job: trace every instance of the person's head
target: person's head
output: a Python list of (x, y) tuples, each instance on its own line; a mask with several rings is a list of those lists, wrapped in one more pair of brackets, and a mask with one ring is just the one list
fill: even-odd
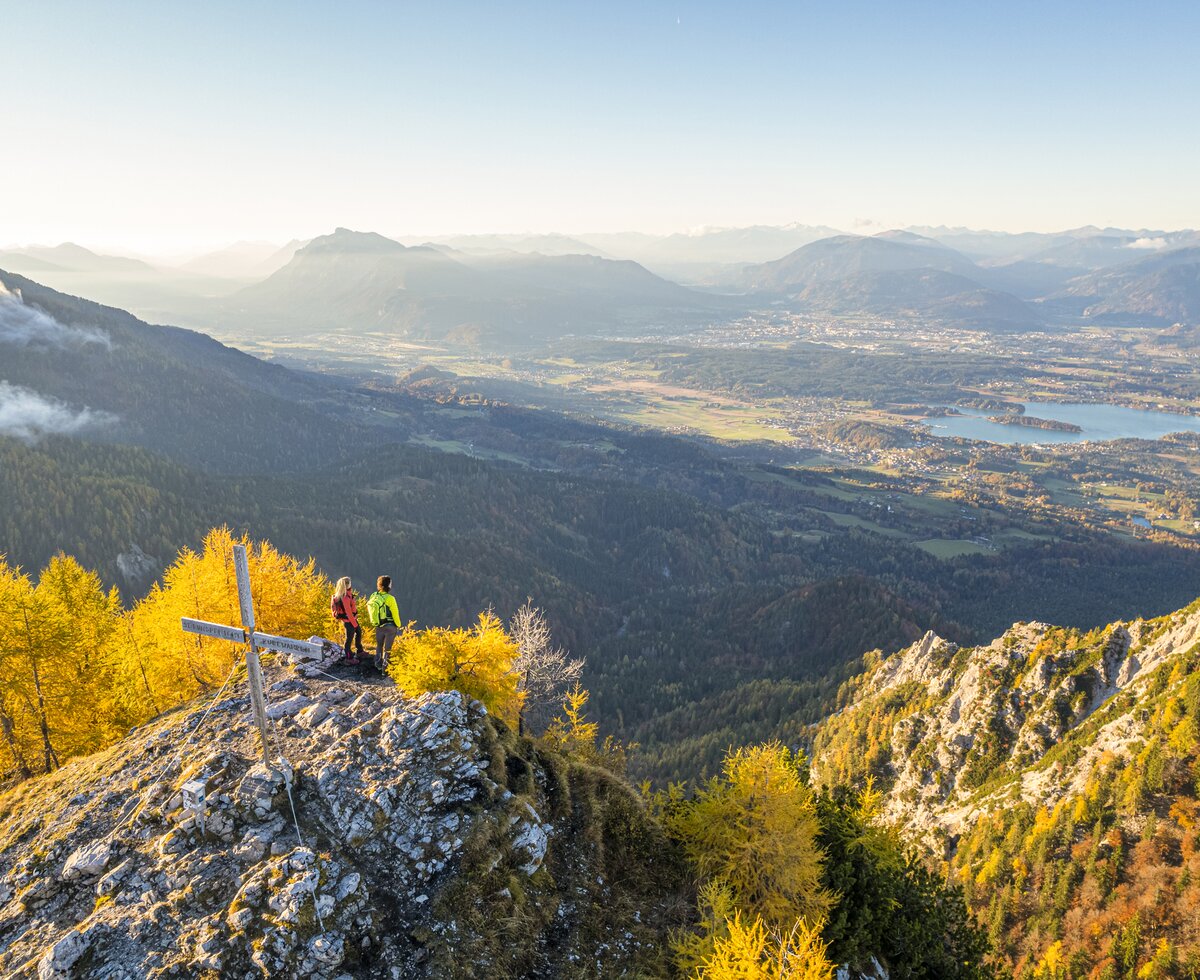
[(378, 590), (382, 592), (390, 592), (391, 584), (392, 581), (390, 576), (384, 576), (378, 577), (377, 584)]
[(351, 588), (351, 579), (348, 577), (342, 577), (337, 582), (335, 588), (334, 597), (341, 600)]

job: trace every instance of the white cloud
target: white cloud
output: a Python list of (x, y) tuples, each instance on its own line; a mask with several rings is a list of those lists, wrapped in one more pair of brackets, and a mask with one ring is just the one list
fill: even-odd
[(10, 291), (0, 282), (0, 343), (10, 344), (21, 347), (40, 346), (64, 349), (81, 347), (92, 344), (111, 349), (112, 344), (108, 334), (99, 329), (64, 325), (43, 311), (25, 304), (19, 291)]
[(1132, 249), (1157, 250), (1167, 247), (1167, 243), (1165, 239), (1161, 237), (1151, 238), (1141, 237), (1125, 246)]
[(49, 434), (73, 434), (90, 427), (109, 424), (116, 421), (116, 417), (106, 412), (84, 408), (76, 410), (59, 401), (45, 397), (29, 389), (12, 385), (5, 381), (0, 381), (0, 436), (11, 436), (31, 443)]

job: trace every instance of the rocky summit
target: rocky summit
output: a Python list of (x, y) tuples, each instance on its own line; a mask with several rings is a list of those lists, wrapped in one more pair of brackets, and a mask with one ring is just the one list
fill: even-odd
[(1045, 808), (1081, 793), (1101, 767), (1136, 763), (1138, 752), (1153, 738), (1160, 700), (1180, 693), (1200, 644), (1200, 603), (1160, 619), (1114, 623), (1086, 634), (1037, 622), (1018, 623), (988, 645), (964, 649), (929, 632), (918, 642), (880, 661), (841, 692), (845, 707), (823, 724), (815, 744), (814, 772), (818, 781), (870, 775), (887, 791), (885, 816), (932, 840), (952, 842), (982, 814), (1021, 801)]
[(392, 686), (350, 678), (306, 677), (278, 663), (267, 670), (273, 759), (263, 763), (245, 686), (157, 719), (103, 753), (74, 761), (48, 777), (20, 784), (0, 798), (0, 975), (39, 978), (221, 977), (630, 976), (650, 971), (661, 952), (672, 891), (661, 838), (635, 794), (618, 778), (517, 737), (480, 705), (450, 691), (408, 700)]

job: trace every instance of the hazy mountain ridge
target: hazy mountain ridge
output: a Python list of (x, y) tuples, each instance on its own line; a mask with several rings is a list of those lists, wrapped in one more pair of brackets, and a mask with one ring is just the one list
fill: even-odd
[(1200, 246), (1194, 245), (1152, 253), (1131, 263), (1083, 276), (1067, 284), (1059, 297), (1074, 299), (1083, 306), (1082, 316), (1098, 320), (1121, 320), (1133, 317), (1146, 325), (1200, 324)]
[(376, 234), (338, 230), (301, 248), (287, 265), (262, 282), (246, 288), (212, 310), (208, 317), (222, 325), (243, 324), (261, 334), (388, 330), (413, 339), (527, 340), (582, 331), (642, 324), (647, 318), (674, 318), (721, 308), (720, 299), (690, 291), (656, 276), (632, 262), (577, 255), (506, 254), (460, 257), (432, 246), (408, 246)]
[(938, 320), (970, 329), (991, 330), (1033, 330), (1043, 323), (1043, 316), (1038, 310), (1011, 294), (988, 288), (964, 276), (932, 269), (912, 269), (857, 273), (835, 280), (819, 281), (792, 295), (805, 304), (817, 308), (849, 313), (868, 313), (883, 317), (897, 316)]
[(865, 313), (881, 316), (907, 316), (944, 320), (972, 329), (1033, 329), (1044, 321), (1040, 312), (1017, 297), (986, 286), (987, 273), (962, 254), (933, 239), (903, 230), (872, 236), (838, 236), (811, 243), (777, 260), (745, 269), (740, 280), (743, 289), (783, 295), (799, 307), (838, 313)]
[(23, 257), (56, 269), (77, 272), (100, 272), (151, 273), (154, 267), (142, 260), (121, 256), (99, 254), (70, 241), (53, 247), (31, 246), (0, 252), (0, 260), (16, 266)]
[[(56, 326), (80, 340), (51, 347), (41, 344), (13, 345), (0, 333), (0, 349), (4, 352), (3, 379), (54, 403), (108, 413), (112, 421), (96, 436), (162, 451), (176, 458), (205, 461), (207, 468), (227, 471), (250, 462), (291, 468), (306, 457), (320, 456), (321, 445), (335, 440), (339, 426), (309, 404), (332, 384), (324, 381), (305, 386), (304, 377), (226, 346), (201, 333), (176, 327), (152, 326), (121, 310), (68, 296), (20, 276), (0, 271), (0, 285), (13, 297), (20, 295), (23, 309), (47, 317), (46, 329)], [(281, 444), (272, 432), (280, 429), (307, 434), (309, 439)], [(247, 428), (246, 419), (256, 419), (255, 425)]]
[(783, 293), (796, 292), (816, 283), (834, 281), (855, 274), (923, 270), (930, 269), (968, 277), (978, 269), (971, 261), (954, 250), (928, 239), (897, 237), (889, 237), (885, 234), (871, 237), (844, 235), (823, 239), (801, 247), (779, 259), (746, 268), (741, 281), (749, 288)]
[(738, 228), (704, 228), (694, 232), (653, 235), (622, 233), (583, 234), (579, 237), (600, 252), (614, 257), (634, 260), (664, 277), (700, 284), (720, 283), (730, 278), (730, 273), (746, 265), (770, 260), (811, 242), (842, 233), (835, 228), (795, 223), (781, 226), (758, 225)]
[[(1158, 268), (1155, 261), (1200, 243), (1198, 232), (1086, 228), (1054, 233), (1005, 233), (942, 228), (896, 229), (869, 236), (843, 234), (829, 227), (798, 225), (705, 229), (689, 234), (651, 235), (637, 233), (457, 235), (407, 244), (367, 231), (357, 243), (344, 228), (306, 243), (238, 243), (169, 269), (118, 256), (101, 256), (74, 245), (12, 249), (0, 254), (0, 266), (43, 278), (51, 285), (135, 310), (141, 315), (210, 329), (249, 330), (264, 336), (331, 330), (395, 330), (414, 339), (484, 342), (532, 341), (607, 328), (620, 331), (658, 322), (686, 326), (715, 315), (745, 311), (765, 302), (808, 312), (928, 319), (980, 330), (1039, 329), (1048, 318), (1141, 326), (1200, 322), (1193, 275), (1187, 268)], [(956, 291), (935, 283), (928, 271), (947, 273), (971, 280)], [(380, 260), (369, 269), (365, 256), (373, 251)], [(701, 285), (701, 293), (681, 286), (679, 282)]]
[(225, 294), (237, 288), (238, 282), (185, 268), (164, 268), (130, 257), (97, 253), (68, 241), (55, 247), (31, 246), (0, 250), (0, 269), (35, 277), (58, 290), (87, 297), (106, 304), (148, 312), (160, 309), (187, 307), (206, 298)]
[(238, 242), (224, 248), (195, 257), (177, 266), (183, 271), (226, 279), (254, 280), (264, 278), (282, 267), (306, 242), (294, 240), (282, 246), (267, 242)]
[(579, 237), (555, 233), (542, 234), (487, 234), (459, 235), (432, 238), (425, 242), (405, 240), (410, 244), (432, 244), (447, 247), (463, 253), (480, 255), (512, 252), (521, 254), (538, 253), (545, 255), (593, 255), (603, 258), (612, 258), (607, 253)]

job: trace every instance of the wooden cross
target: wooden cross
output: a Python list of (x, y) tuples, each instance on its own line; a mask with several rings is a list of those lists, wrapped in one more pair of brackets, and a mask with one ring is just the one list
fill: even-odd
[(256, 631), (247, 554), (244, 545), (233, 545), (234, 559), (242, 627), (238, 628), (185, 617), (181, 619), (182, 629), (187, 632), (240, 644), (247, 644), (246, 661), (253, 713), (259, 730), (264, 763), (271, 767), (265, 698), (259, 655), (260, 649), (292, 653), (304, 657), (318, 659), (324, 654), (321, 644), (263, 633)]

